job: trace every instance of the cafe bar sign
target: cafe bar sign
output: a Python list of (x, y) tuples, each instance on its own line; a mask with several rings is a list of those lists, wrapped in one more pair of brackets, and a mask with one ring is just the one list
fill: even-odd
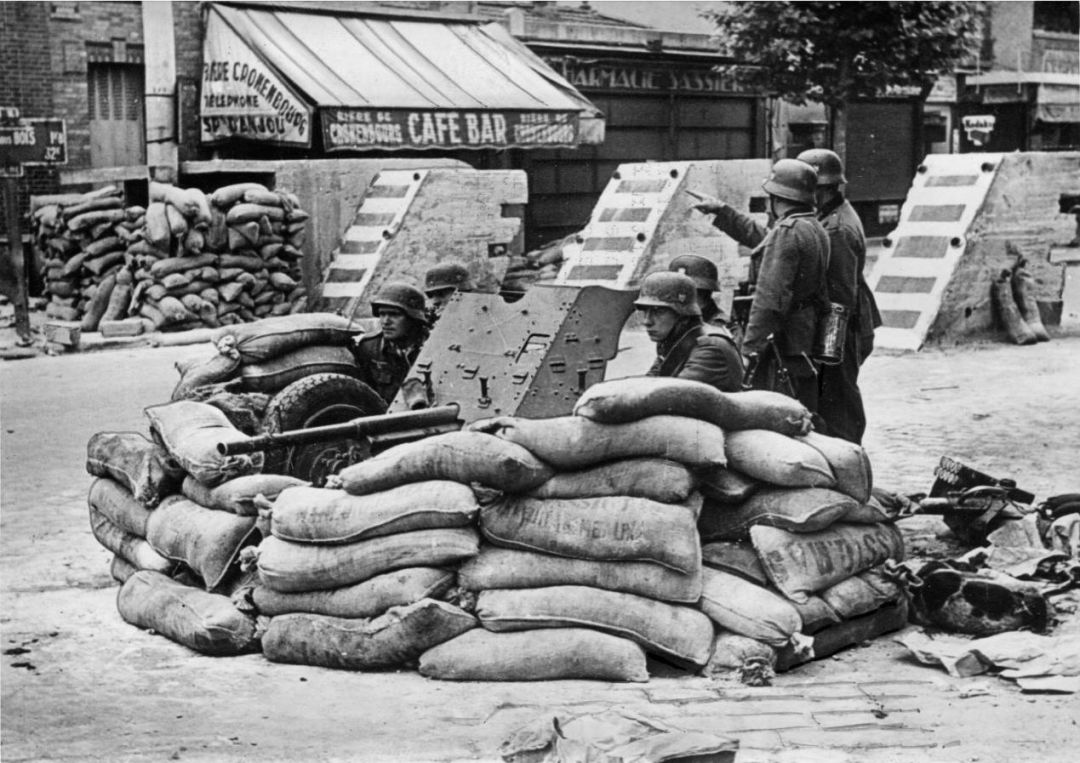
[(328, 107), (319, 109), (325, 151), (404, 149), (445, 149), (563, 148), (576, 146), (579, 141), (580, 119), (578, 112), (568, 112), (454, 109), (450, 110), (427, 110)]

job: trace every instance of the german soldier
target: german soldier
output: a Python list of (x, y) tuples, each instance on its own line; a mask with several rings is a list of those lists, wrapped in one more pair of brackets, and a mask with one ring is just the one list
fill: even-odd
[(646, 375), (682, 378), (706, 383), (722, 391), (733, 392), (742, 389), (742, 359), (729, 335), (703, 323), (694, 280), (680, 273), (660, 272), (648, 275), (642, 282), (635, 306), (641, 315), (649, 338), (656, 343), (657, 357)]
[(706, 258), (698, 255), (680, 255), (670, 261), (669, 271), (683, 274), (691, 278), (694, 282), (702, 319), (705, 324), (727, 330), (727, 317), (713, 298), (713, 293), (719, 291), (718, 270), (715, 264)]
[(467, 269), (464, 265), (456, 261), (448, 261), (435, 265), (426, 272), (425, 277), (424, 292), (432, 304), (428, 314), (430, 323), (435, 322), (455, 292), (471, 292), (476, 290)]
[[(790, 392), (814, 413), (818, 407), (818, 365), (811, 357), (819, 316), (828, 306), (826, 278), (829, 256), (828, 236), (814, 214), (815, 169), (804, 162), (790, 159), (781, 159), (775, 163), (762, 188), (767, 192), (771, 226), (767, 228), (721, 201), (709, 199), (695, 205), (696, 210), (715, 215), (713, 225), (740, 243), (752, 248), (749, 279), (754, 291), (749, 318), (742, 344), (743, 355), (761, 360), (756, 365), (756, 378), (766, 380), (758, 385), (776, 388), (775, 378), (786, 375), (791, 385)], [(776, 360), (765, 354), (771, 340), (774, 344)]]
[(371, 303), (372, 311), (380, 323), (381, 329), (364, 335), (353, 345), (352, 350), (359, 367), (359, 378), (373, 389), (389, 405), (397, 393), (428, 335), (424, 294), (414, 286), (400, 282), (389, 282), (381, 288)]
[(840, 157), (828, 149), (811, 149), (800, 154), (798, 158), (815, 167), (818, 172), (815, 194), (818, 217), (830, 238), (830, 256), (827, 278), (830, 301), (844, 306), (850, 317), (843, 341), (843, 355), (840, 363), (821, 367), (819, 411), (827, 426), (829, 434), (859, 443), (865, 430), (866, 419), (858, 381), (859, 366), (872, 349), (874, 330), (881, 322), (874, 298), (863, 277), (866, 255), (866, 241), (861, 221), (840, 190), (840, 185), (846, 183)]

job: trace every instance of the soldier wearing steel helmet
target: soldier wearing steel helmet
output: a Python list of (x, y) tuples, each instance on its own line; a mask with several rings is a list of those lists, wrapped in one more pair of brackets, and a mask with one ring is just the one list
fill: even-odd
[[(813, 412), (817, 412), (819, 393), (817, 373), (818, 365), (812, 358), (813, 343), (819, 317), (828, 306), (828, 295), (825, 277), (829, 258), (828, 236), (814, 214), (815, 169), (803, 161), (782, 159), (775, 163), (763, 187), (767, 194), (771, 225), (767, 228), (719, 200), (707, 199), (694, 206), (698, 211), (714, 214), (714, 225), (740, 243), (752, 248), (749, 279), (753, 287), (753, 299), (742, 345), (744, 356), (761, 356), (756, 378), (763, 379), (761, 386), (772, 387), (783, 370), (791, 382), (791, 393)], [(772, 337), (782, 368), (770, 365), (769, 356), (763, 354)]]
[(431, 267), (425, 274), (424, 292), (431, 304), (428, 314), (431, 324), (436, 321), (454, 293), (459, 292), (473, 292), (475, 288), (467, 268), (462, 263), (455, 261), (446, 261)]
[(729, 336), (721, 336), (716, 329), (703, 323), (694, 281), (683, 273), (657, 272), (644, 277), (635, 305), (650, 339), (656, 343), (657, 357), (646, 375), (673, 377), (703, 382), (723, 391), (733, 392), (742, 389), (743, 368), (741, 356)]
[(698, 304), (701, 310), (702, 319), (705, 324), (727, 330), (727, 317), (713, 298), (713, 293), (720, 290), (717, 267), (710, 259), (697, 255), (679, 255), (670, 261), (668, 271), (681, 273), (691, 278), (695, 284)]
[(390, 282), (382, 286), (371, 303), (372, 311), (380, 323), (380, 329), (360, 337), (351, 348), (359, 366), (359, 378), (373, 389), (389, 405), (397, 393), (428, 335), (428, 327), (424, 294), (414, 286), (401, 282)]
[(843, 355), (840, 363), (821, 368), (819, 413), (825, 421), (829, 434), (859, 443), (865, 430), (866, 418), (858, 382), (859, 366), (872, 349), (874, 329), (882, 323), (874, 299), (863, 277), (866, 255), (866, 240), (861, 221), (839, 187), (846, 182), (840, 157), (829, 149), (811, 149), (801, 153), (797, 158), (814, 166), (818, 172), (815, 194), (818, 217), (829, 236), (831, 250), (827, 278), (830, 301), (844, 306), (850, 316), (843, 342)]

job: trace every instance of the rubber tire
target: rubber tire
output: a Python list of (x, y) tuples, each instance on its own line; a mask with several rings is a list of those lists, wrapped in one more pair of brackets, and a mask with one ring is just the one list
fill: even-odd
[[(278, 433), (345, 422), (355, 418), (385, 413), (386, 405), (380, 396), (365, 383), (347, 375), (334, 373), (319, 373), (297, 380), (284, 388), (272, 398), (266, 410), (263, 427), (266, 433)], [(342, 439), (334, 442), (266, 450), (263, 472), (287, 474), (316, 482), (328, 475), (313, 474), (304, 467), (305, 474), (295, 473), (297, 468), (310, 462), (315, 451), (360, 444), (355, 440)]]

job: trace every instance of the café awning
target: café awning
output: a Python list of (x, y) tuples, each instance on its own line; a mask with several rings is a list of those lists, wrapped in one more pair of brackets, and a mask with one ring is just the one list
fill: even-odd
[(284, 145), (312, 147), (316, 130), (325, 151), (523, 148), (563, 148), (603, 142), (603, 116), (585, 97), (500, 25), (478, 21), (317, 12), (272, 5), (210, 4), (207, 11), (200, 113), (202, 143), (212, 143), (234, 138)]
[(995, 88), (991, 102), (1027, 102), (1029, 97), (1023, 86), (1028, 85), (1036, 87), (1034, 116), (1037, 120), (1054, 123), (1080, 123), (1080, 76), (1068, 73), (1048, 72), (1026, 72), (1000, 71), (969, 77), (967, 81), (969, 86)]

